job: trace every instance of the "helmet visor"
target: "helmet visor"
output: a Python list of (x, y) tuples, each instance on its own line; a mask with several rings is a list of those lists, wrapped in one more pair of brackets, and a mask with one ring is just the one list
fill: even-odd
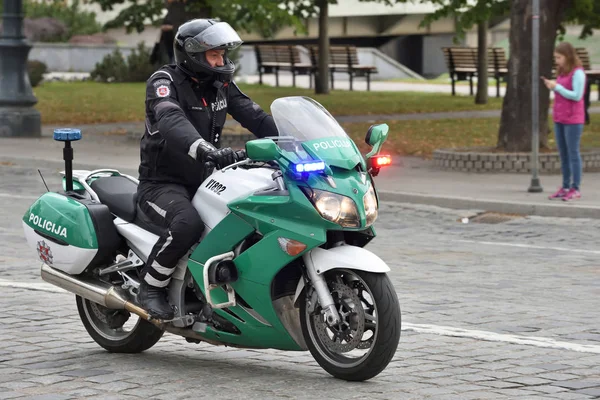
[(185, 51), (189, 53), (198, 53), (213, 49), (218, 49), (231, 50), (240, 46), (243, 42), (235, 30), (226, 22), (218, 22), (203, 31), (194, 37), (186, 39), (184, 45)]

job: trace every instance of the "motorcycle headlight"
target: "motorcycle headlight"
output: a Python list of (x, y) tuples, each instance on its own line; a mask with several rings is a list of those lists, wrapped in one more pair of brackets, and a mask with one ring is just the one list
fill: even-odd
[(378, 207), (377, 200), (373, 186), (371, 185), (368, 191), (363, 197), (363, 201), (366, 217), (366, 225), (368, 226), (374, 223), (378, 215)]
[(331, 192), (312, 189), (312, 193), (311, 200), (322, 217), (343, 227), (360, 227), (360, 220), (356, 204), (351, 198)]

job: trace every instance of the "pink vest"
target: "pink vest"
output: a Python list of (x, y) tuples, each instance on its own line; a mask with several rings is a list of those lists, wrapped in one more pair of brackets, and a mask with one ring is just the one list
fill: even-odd
[[(555, 91), (555, 96), (553, 108), (553, 116), (554, 122), (565, 124), (585, 124), (585, 117), (584, 100), (583, 96), (579, 101), (573, 101), (565, 98), (557, 92)], [(573, 69), (570, 74), (558, 76), (556, 82), (569, 90), (573, 90), (573, 86), (572, 82), (575, 71), (582, 68), (578, 67)]]

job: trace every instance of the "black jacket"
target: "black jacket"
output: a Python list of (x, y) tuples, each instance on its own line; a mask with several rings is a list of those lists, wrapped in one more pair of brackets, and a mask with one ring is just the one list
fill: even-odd
[(227, 84), (210, 82), (201, 84), (195, 82), (175, 65), (166, 65), (156, 72), (147, 80), (146, 97), (146, 130), (141, 140), (141, 163), (139, 169), (139, 182), (165, 182), (181, 184), (193, 192), (200, 186), (203, 177), (202, 164), (195, 159), (199, 139), (204, 139), (219, 149), (222, 130), (228, 113), (244, 127), (258, 137), (279, 136), (273, 119), (239, 89), (234, 82)]

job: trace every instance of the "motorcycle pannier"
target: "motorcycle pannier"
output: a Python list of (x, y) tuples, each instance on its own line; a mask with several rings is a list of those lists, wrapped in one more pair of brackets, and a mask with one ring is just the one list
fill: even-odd
[(93, 267), (111, 262), (114, 258), (115, 252), (121, 243), (121, 239), (113, 223), (113, 217), (107, 206), (93, 200), (73, 197), (58, 193), (48, 192), (40, 197), (29, 209), (25, 214), (23, 220), (23, 227), (28, 244), (37, 254), (41, 261), (52, 267), (72, 275), (80, 274), (89, 267)]

